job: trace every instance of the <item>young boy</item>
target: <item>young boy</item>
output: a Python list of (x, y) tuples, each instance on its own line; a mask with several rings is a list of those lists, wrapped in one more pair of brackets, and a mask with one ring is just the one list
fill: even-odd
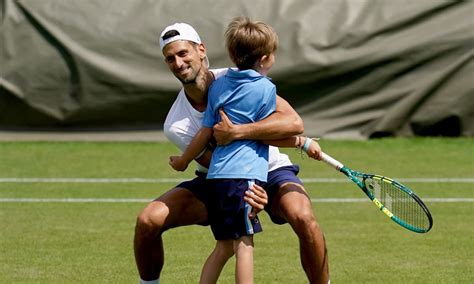
[[(212, 199), (208, 204), (209, 221), (217, 242), (214, 250), (205, 263), (201, 277), (201, 283), (215, 283), (226, 261), (235, 253), (236, 257), (236, 283), (253, 283), (253, 234), (262, 231), (257, 217), (251, 220), (247, 216), (251, 209), (243, 200), (244, 193), (253, 182), (261, 183), (266, 181), (268, 168), (268, 146), (257, 141), (247, 140), (239, 140), (225, 146), (218, 146), (213, 153), (208, 175)], [(278, 37), (272, 28), (261, 22), (251, 22), (248, 18), (238, 17), (230, 23), (226, 32), (226, 45), (231, 58), (239, 70), (229, 69), (226, 75), (216, 80), (209, 89), (208, 103), (203, 122), (203, 126), (184, 153), (179, 157), (170, 157), (170, 165), (177, 170), (185, 170), (188, 165), (204, 148), (211, 138), (213, 125), (220, 121), (220, 110), (223, 109), (233, 123), (243, 124), (260, 120), (271, 114), (275, 110), (276, 100), (276, 87), (265, 77), (275, 61), (275, 53), (278, 43)], [(303, 146), (298, 137), (278, 142), (282, 146)]]
[[(239, 140), (225, 146), (217, 146), (213, 153), (207, 177), (211, 181), (212, 199), (208, 205), (209, 221), (217, 242), (214, 250), (205, 263), (201, 277), (201, 283), (215, 283), (226, 261), (235, 253), (236, 257), (236, 283), (253, 283), (253, 234), (262, 231), (258, 218), (249, 219), (248, 214), (251, 209), (243, 200), (244, 193), (253, 182), (266, 182), (268, 167), (268, 146), (260, 142), (251, 140)], [(216, 80), (209, 88), (208, 103), (203, 122), (203, 126), (184, 153), (179, 157), (170, 157), (170, 163), (175, 170), (183, 170), (205, 148), (212, 136), (212, 128), (220, 119), (219, 111), (222, 107), (233, 123), (243, 124), (263, 119), (274, 111), (276, 106), (276, 87), (265, 76), (273, 65), (275, 60), (274, 56), (278, 43), (278, 37), (272, 28), (261, 22), (251, 22), (248, 18), (238, 17), (230, 23), (225, 34), (227, 48), (231, 59), (239, 70), (229, 69), (226, 75)]]

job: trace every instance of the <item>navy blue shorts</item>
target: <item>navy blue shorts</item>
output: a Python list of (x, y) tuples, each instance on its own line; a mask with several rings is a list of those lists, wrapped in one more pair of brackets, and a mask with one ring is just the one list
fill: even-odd
[(264, 188), (267, 194), (268, 198), (268, 203), (265, 210), (269, 215), (273, 223), (281, 225), (287, 223), (287, 221), (279, 216), (275, 215), (271, 212), (271, 206), (275, 197), (276, 197), (278, 191), (282, 185), (289, 182), (298, 184), (303, 185), (303, 182), (296, 176), (299, 172), (299, 165), (293, 165), (281, 167), (269, 172), (267, 178), (267, 182), (262, 184), (257, 183)]
[[(295, 165), (287, 166), (281, 167), (269, 172), (266, 183), (256, 183), (263, 187), (267, 193), (268, 197), (268, 203), (265, 210), (269, 215), (273, 223), (278, 224), (284, 224), (288, 222), (280, 217), (271, 213), (271, 205), (281, 185), (289, 182), (303, 185), (302, 181), (296, 176), (299, 172), (299, 166)], [(178, 184), (177, 187), (185, 188), (189, 190), (202, 202), (207, 205), (209, 201), (209, 182), (206, 178), (206, 173), (196, 171), (196, 178)]]
[(258, 218), (250, 219), (248, 216), (252, 208), (244, 200), (245, 193), (249, 188), (249, 180), (245, 179), (208, 179), (209, 191), (209, 201), (206, 205), (208, 212), (209, 220), (213, 234), (216, 240), (238, 239), (243, 236), (248, 236), (263, 231)]
[(206, 205), (209, 199), (209, 193), (208, 188), (209, 190), (208, 180), (206, 179), (207, 173), (199, 172), (200, 171), (195, 171), (196, 176), (195, 178), (191, 180), (185, 181), (177, 185), (176, 187), (185, 188), (191, 191), (196, 197), (198, 199)]

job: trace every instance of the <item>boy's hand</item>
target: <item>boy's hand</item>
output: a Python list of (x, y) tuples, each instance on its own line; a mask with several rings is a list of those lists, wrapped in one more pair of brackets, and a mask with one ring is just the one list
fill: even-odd
[(181, 156), (170, 156), (169, 159), (169, 163), (171, 167), (177, 171), (185, 171), (188, 165), (182, 158)]

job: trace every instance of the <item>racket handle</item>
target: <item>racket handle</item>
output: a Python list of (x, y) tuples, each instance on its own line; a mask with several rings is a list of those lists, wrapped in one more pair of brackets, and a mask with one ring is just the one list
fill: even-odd
[(339, 170), (344, 167), (344, 165), (338, 161), (327, 154), (323, 152), (321, 154), (321, 160), (328, 164), (329, 165), (333, 167), (337, 170)]

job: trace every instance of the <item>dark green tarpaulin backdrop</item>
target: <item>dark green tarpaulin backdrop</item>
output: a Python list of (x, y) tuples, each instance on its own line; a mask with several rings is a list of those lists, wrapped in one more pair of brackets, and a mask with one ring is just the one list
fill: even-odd
[(359, 138), (393, 135), (399, 136), (430, 135), (473, 136), (474, 92), (473, 82), (474, 1), (400, 0), (324, 0), (304, 1), (278, 0), (226, 1), (204, 0), (199, 1), (91, 0), (1, 0), (1, 26), (0, 129), (27, 128), (42, 128), (147, 127), (160, 128), (168, 110), (179, 88), (179, 83), (169, 72), (163, 61), (158, 45), (158, 35), (166, 25), (176, 22), (188, 22), (196, 28), (207, 46), (212, 68), (230, 66), (223, 44), (223, 34), (227, 24), (234, 16), (242, 15), (271, 24), (279, 34), (280, 42), (276, 64), (269, 75), (277, 85), (278, 93), (289, 101), (302, 116), (307, 134), (326, 137)]

